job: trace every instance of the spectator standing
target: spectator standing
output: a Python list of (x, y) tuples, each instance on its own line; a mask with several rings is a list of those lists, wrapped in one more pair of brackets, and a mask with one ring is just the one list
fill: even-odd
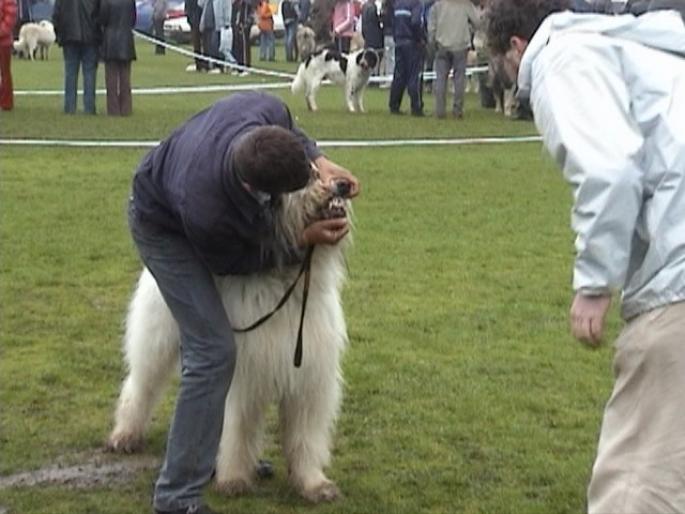
[(480, 22), (478, 14), (471, 0), (438, 0), (432, 8), (428, 21), (428, 46), (435, 48), (435, 64), (436, 78), (433, 91), (435, 98), (435, 115), (439, 118), (445, 118), (446, 111), (447, 80), (450, 72), (453, 73), (454, 96), (452, 107), (452, 115), (459, 120), (463, 117), (463, 106), (465, 86), (467, 53), (471, 45), (472, 37), (472, 30), (478, 27)]
[(275, 43), (274, 30), (273, 7), (268, 0), (261, 0), (257, 8), (258, 26), (260, 30), (260, 60), (265, 61), (263, 60), (275, 61)]
[[(230, 25), (232, 5), (230, 0), (198, 0), (198, 4), (202, 9), (202, 13), (199, 26), (202, 36), (202, 44), (206, 54), (213, 59), (220, 61), (224, 61), (224, 56), (220, 51), (220, 47), (221, 29)], [(224, 67), (220, 64), (208, 62), (209, 73), (221, 73)]]
[(424, 116), (422, 94), (420, 84), (420, 76), (422, 69), (423, 61), (422, 57), (425, 44), (425, 33), (423, 29), (422, 10), (423, 6), (420, 0), (395, 0), (393, 12), (393, 31), (395, 46), (395, 67), (390, 91), (389, 106), (391, 114), (401, 114), (400, 108), (405, 88), (410, 98), (411, 108), (411, 114), (415, 116)]
[(569, 6), (564, 0), (493, 0), (489, 5), (487, 37), (493, 53), (503, 60), (511, 79), (517, 77), (520, 95), (529, 99), (545, 145), (573, 190), (571, 225), (577, 236), (573, 281), (574, 297), (570, 311), (571, 332), (577, 339), (593, 346), (600, 344), (613, 292), (619, 292), (624, 326), (614, 346), (614, 389), (604, 411), (597, 452), (588, 489), (588, 513), (595, 514), (685, 512), (685, 345), (685, 115), (685, 24), (675, 12), (646, 13), (637, 18), (557, 12)]
[(185, 0), (185, 8), (188, 22), (190, 29), (191, 43), (193, 47), (193, 51), (196, 55), (194, 64), (191, 64), (186, 67), (186, 71), (208, 71), (208, 62), (200, 57), (204, 54), (202, 44), (202, 37), (200, 29), (200, 22), (202, 14), (202, 9), (198, 3), (198, 0)]
[(350, 52), (350, 47), (351, 39), (354, 33), (355, 21), (355, 8), (352, 0), (336, 0), (333, 11), (332, 19), (332, 23), (335, 45), (339, 52), (346, 53)]
[[(166, 19), (168, 4), (167, 0), (154, 0), (153, 5), (153, 10), (152, 15), (154, 35), (159, 41), (165, 42), (164, 29), (164, 23)], [(159, 44), (155, 46), (155, 55), (165, 55), (165, 47)]]
[(282, 0), (281, 9), (284, 24), (285, 34), (285, 49), (286, 61), (291, 62), (297, 60), (296, 36), (298, 20), (298, 15), (294, 0)]
[(311, 0), (298, 0), (298, 24), (306, 24), (308, 23), (311, 7)]
[[(383, 33), (383, 39), (384, 47), (383, 58), (381, 62), (381, 74), (384, 76), (392, 76), (394, 72), (395, 60), (395, 53), (393, 31), (393, 23), (394, 11), (393, 4), (394, 0), (382, 0), (381, 9), (381, 21)], [(385, 82), (381, 84), (381, 88), (390, 88), (390, 82)]]
[[(233, 0), (232, 20), (233, 32), (233, 54), (238, 64), (247, 67), (251, 67), (251, 51), (250, 34), (251, 28), (254, 22), (254, 8), (251, 0)], [(238, 73), (243, 76), (248, 74), (247, 70)]]
[(361, 19), (361, 32), (364, 39), (365, 48), (371, 48), (377, 51), (380, 58), (375, 70), (373, 70), (373, 75), (378, 75), (383, 54), (384, 43), (383, 38), (383, 32), (377, 6), (375, 0), (367, 0), (362, 8)]
[(81, 67), (83, 75), (83, 101), (85, 113), (92, 115), (96, 114), (96, 80), (98, 60), (98, 52), (102, 36), (98, 19), (100, 4), (100, 0), (55, 0), (52, 20), (56, 36), (56, 40), (63, 50), (65, 82), (64, 91), (64, 112), (73, 115), (76, 111), (78, 74)]
[(129, 116), (132, 112), (131, 77), (131, 62), (136, 59), (136, 54), (132, 30), (136, 22), (136, 11), (135, 0), (102, 0), (99, 15), (99, 21), (103, 29), (103, 41), (101, 51), (102, 58), (105, 64), (105, 74), (107, 105), (107, 114), (114, 116)]
[(11, 61), (13, 38), (13, 33), (17, 18), (17, 5), (16, 0), (0, 0), (0, 109), (7, 111), (13, 109), (13, 87), (11, 71)]

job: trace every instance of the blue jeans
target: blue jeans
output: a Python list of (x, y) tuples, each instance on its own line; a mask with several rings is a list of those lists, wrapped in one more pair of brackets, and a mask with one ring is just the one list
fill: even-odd
[(297, 59), (296, 37), (297, 27), (297, 23), (291, 23), (286, 25), (285, 26), (285, 52), (287, 61), (296, 61)]
[(275, 61), (275, 37), (273, 31), (260, 31), (260, 60), (264, 60)]
[(154, 492), (154, 508), (163, 512), (201, 505), (201, 490), (210, 480), (214, 469), (222, 430), (225, 401), (232, 378), (237, 354), (233, 333), (213, 276), (197, 255), (188, 241), (181, 235), (165, 231), (140, 220), (132, 203), (129, 208), (129, 223), (132, 235), (143, 261), (155, 278), (164, 299), (179, 327), (181, 335), (181, 383), (168, 437), (165, 458)]
[(96, 45), (76, 44), (68, 43), (63, 46), (64, 69), (65, 73), (64, 100), (64, 112), (70, 114), (76, 113), (79, 68), (82, 68), (83, 74), (83, 95), (84, 111), (89, 114), (96, 114), (96, 108), (95, 96), (96, 90), (96, 76), (98, 61), (98, 49)]

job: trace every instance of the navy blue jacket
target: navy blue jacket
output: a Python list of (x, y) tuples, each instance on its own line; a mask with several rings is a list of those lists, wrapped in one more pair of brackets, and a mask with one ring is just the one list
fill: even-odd
[(395, 44), (419, 43), (424, 42), (426, 38), (423, 26), (422, 14), (423, 12), (423, 6), (420, 0), (395, 0), (393, 7), (393, 33)]
[[(294, 125), (287, 106), (280, 100), (264, 93), (245, 92), (234, 94), (219, 101), (190, 119), (145, 156), (134, 175), (132, 201), (141, 222), (154, 225), (161, 229), (182, 234), (187, 238), (205, 264), (215, 274), (247, 274), (275, 267), (278, 258), (274, 250), (272, 210), (275, 202), (263, 204), (242, 186), (231, 165), (233, 144), (237, 137), (256, 127), (276, 125), (292, 130), (301, 139), (309, 160), (322, 155), (316, 144)], [(289, 260), (296, 260), (300, 255), (298, 250), (293, 248)]]

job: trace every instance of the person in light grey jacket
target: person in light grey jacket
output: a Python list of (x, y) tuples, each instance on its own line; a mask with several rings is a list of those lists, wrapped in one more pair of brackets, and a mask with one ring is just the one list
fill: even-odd
[(480, 25), (479, 16), (471, 0), (438, 0), (430, 10), (428, 21), (428, 46), (434, 50), (436, 79), (433, 88), (435, 99), (435, 116), (443, 119), (446, 115), (447, 80), (451, 70), (453, 74), (454, 96), (452, 108), (452, 113), (455, 118), (459, 119), (463, 117), (463, 104), (465, 85), (467, 52), (471, 45), (471, 39), (472, 31)]
[(512, 78), (517, 78), (520, 94), (528, 97), (545, 144), (574, 192), (571, 225), (577, 236), (570, 321), (573, 336), (595, 347), (601, 341), (612, 294), (621, 292), (621, 314), (626, 323), (615, 345), (613, 393), (606, 406), (588, 492), (588, 512), (594, 514), (685, 512), (685, 277), (685, 43), (685, 26), (679, 14), (670, 11), (614, 16), (549, 11), (566, 9), (567, 3), (561, 0), (493, 0), (490, 6), (487, 34), (492, 53), (501, 57)]

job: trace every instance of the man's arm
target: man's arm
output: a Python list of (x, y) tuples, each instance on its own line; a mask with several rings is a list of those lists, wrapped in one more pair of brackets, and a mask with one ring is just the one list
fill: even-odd
[(613, 50), (564, 37), (565, 41), (552, 41), (536, 61), (534, 73), (538, 80), (532, 98), (536, 122), (548, 149), (563, 170), (565, 178), (572, 186), (574, 198), (571, 225), (577, 236), (573, 284), (576, 296), (571, 312), (572, 331), (581, 340), (595, 343), (601, 337), (604, 319), (612, 291), (622, 289), (626, 278), (636, 222), (641, 209), (643, 190), (640, 163), (643, 138), (630, 113), (631, 98), (621, 72), (621, 63)]

